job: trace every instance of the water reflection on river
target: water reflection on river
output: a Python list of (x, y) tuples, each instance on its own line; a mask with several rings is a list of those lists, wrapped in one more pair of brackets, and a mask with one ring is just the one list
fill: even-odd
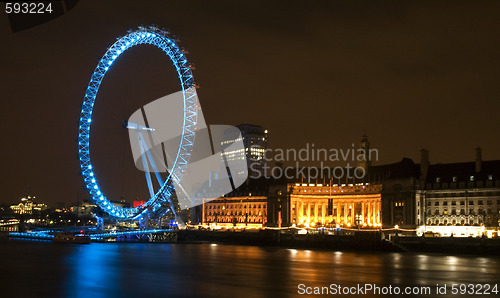
[(161, 297), (282, 297), (298, 296), (298, 284), (323, 287), (332, 284), (351, 286), (368, 283), (380, 286), (431, 286), (432, 294), (423, 297), (446, 297), (435, 293), (435, 284), (470, 283), (497, 283), (500, 279), (500, 259), (488, 257), (387, 253), (364, 253), (290, 249), (206, 244), (105, 244), (93, 243), (89, 245), (55, 244), (48, 242), (12, 241), (0, 242), (0, 278), (0, 296), (5, 297), (10, 295), (30, 297), (50, 296), (81, 297), (122, 297), (126, 296)]

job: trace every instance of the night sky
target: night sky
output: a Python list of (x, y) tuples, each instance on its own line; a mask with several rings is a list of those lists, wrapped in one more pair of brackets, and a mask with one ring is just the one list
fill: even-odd
[[(84, 93), (93, 71), (105, 50), (130, 28), (153, 24), (168, 28), (189, 52), (188, 59), (197, 66), (194, 75), (201, 88), (197, 90), (207, 123), (236, 125), (242, 123), (259, 124), (269, 129), (270, 148), (302, 148), (309, 142), (320, 148), (350, 148), (352, 143), (358, 143), (365, 130), (373, 147), (379, 150), (379, 164), (395, 162), (406, 156), (419, 163), (420, 148), (429, 149), (432, 163), (474, 161), (474, 147), (482, 147), (484, 160), (500, 159), (500, 101), (500, 2), (488, 1), (418, 2), (284, 1), (123, 1), (82, 1), (68, 13), (47, 23), (12, 34), (6, 14), (0, 12), (0, 49), (2, 117), (2, 177), (0, 203), (12, 203), (29, 194), (50, 205), (59, 202), (71, 203), (86, 198), (77, 158), (77, 132), (79, 115)], [(100, 158), (103, 172), (121, 164), (112, 146), (122, 145), (123, 153), (128, 149), (126, 134), (120, 125), (136, 108), (161, 96), (180, 89), (174, 71), (167, 57), (157, 50), (145, 47), (132, 49), (119, 58), (103, 82), (96, 104), (96, 118), (111, 125), (100, 141), (102, 150), (93, 151)]]

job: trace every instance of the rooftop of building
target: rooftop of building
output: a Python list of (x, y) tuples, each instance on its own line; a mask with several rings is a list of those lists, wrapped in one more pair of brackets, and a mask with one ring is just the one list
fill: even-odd
[(265, 134), (268, 132), (263, 127), (259, 125), (249, 124), (240, 124), (235, 127), (239, 128), (243, 135), (244, 134)]

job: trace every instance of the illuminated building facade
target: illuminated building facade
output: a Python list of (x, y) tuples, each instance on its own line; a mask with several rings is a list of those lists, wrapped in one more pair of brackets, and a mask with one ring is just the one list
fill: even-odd
[(21, 199), (21, 203), (12, 205), (11, 204), (10, 209), (16, 214), (31, 214), (38, 213), (48, 208), (46, 204), (39, 204), (34, 202), (35, 197), (28, 196)]
[(297, 226), (328, 226), (351, 227), (381, 227), (381, 193), (382, 185), (373, 185), (362, 183), (346, 185), (300, 184), (296, 184), (289, 184), (288, 191), (290, 195), (291, 217), (291, 224)]
[[(268, 226), (277, 226), (279, 221), (285, 226), (319, 226), (332, 226), (369, 228), (398, 226), (404, 228), (416, 228), (416, 192), (418, 188), (419, 165), (414, 163), (410, 158), (404, 158), (398, 162), (390, 164), (373, 166), (368, 154), (357, 163), (365, 172), (363, 179), (342, 177), (327, 184), (294, 183), (288, 184), (287, 189), (270, 192), (268, 208)], [(370, 153), (370, 144), (366, 135), (362, 136), (360, 147), (366, 153)], [(309, 180), (306, 176), (303, 180)]]
[(430, 165), (428, 161), (428, 152), (422, 151), (422, 186), (417, 193), (417, 219), (419, 225), (434, 226), (483, 226), (491, 228), (499, 228), (500, 214), (500, 160), (492, 161), (482, 161), (482, 155), (481, 148), (476, 148), (476, 160), (472, 162)]
[(250, 179), (236, 189), (222, 197), (215, 199), (203, 199), (203, 204), (190, 209), (190, 220), (191, 224), (198, 224), (215, 228), (263, 228), (267, 223), (269, 214), (268, 210), (269, 186), (273, 183), (265, 179)]
[[(235, 160), (246, 158), (248, 167), (248, 176), (254, 178), (263, 176), (266, 164), (265, 156), (265, 152), (268, 147), (268, 131), (261, 127), (262, 126), (247, 124), (241, 124), (237, 126), (241, 133), (241, 137), (245, 148), (234, 151), (223, 152), (222, 154), (228, 162)], [(233, 143), (240, 140), (230, 140), (232, 139), (223, 141), (223, 146), (229, 146)]]
[(473, 225), (499, 226), (500, 202), (500, 188), (493, 189), (476, 189), (470, 190), (460, 189), (424, 190), (417, 193), (418, 200), (423, 203), (422, 206), (423, 211), (421, 213), (425, 213), (425, 223), (423, 217), (418, 219), (422, 224), (431, 225)]
[[(224, 223), (256, 223), (271, 227), (285, 226), (311, 227), (392, 228), (396, 226), (406, 229), (417, 229), (420, 233), (431, 231), (444, 236), (476, 236), (497, 234), (500, 229), (500, 160), (492, 161), (482, 161), (481, 149), (477, 148), (475, 162), (440, 164), (430, 164), (428, 150), (422, 150), (419, 165), (407, 157), (396, 163), (372, 166), (370, 158), (363, 159), (357, 164), (367, 172), (363, 179), (343, 177), (329, 183), (306, 183), (290, 180), (261, 181), (259, 197), (250, 197), (251, 192), (255, 196), (257, 192), (247, 189), (238, 195), (231, 194), (232, 198), (221, 198), (203, 206), (203, 223), (217, 222)], [(365, 134), (361, 141), (360, 147), (368, 153), (371, 147)], [(255, 187), (255, 179), (250, 179), (243, 187)], [(308, 176), (300, 179), (309, 181)], [(253, 217), (251, 222), (246, 215)], [(249, 214), (248, 210), (257, 210)], [(260, 219), (264, 213), (267, 217)]]
[(267, 219), (267, 196), (244, 196), (242, 197), (224, 197), (209, 201), (202, 205), (202, 224), (205, 225), (230, 228), (260, 228), (266, 225)]

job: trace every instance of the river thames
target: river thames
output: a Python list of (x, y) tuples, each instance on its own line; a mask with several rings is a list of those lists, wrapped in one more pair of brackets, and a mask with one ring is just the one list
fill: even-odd
[[(300, 294), (322, 290), (333, 296), (335, 289), (349, 288), (353, 291), (368, 284), (382, 291), (397, 287), (404, 289), (411, 286), (411, 291), (421, 291), (428, 286), (430, 292), (417, 295), (404, 295), (411, 297), (442, 297), (479, 296), (458, 294), (452, 295), (452, 285), (475, 284), (487, 285), (492, 288), (500, 279), (500, 258), (477, 256), (449, 256), (434, 254), (385, 253), (363, 253), (212, 244), (108, 243), (93, 243), (89, 245), (61, 244), (39, 241), (3, 240), (0, 244), (0, 265), (2, 269), (0, 275), (0, 296), (33, 297), (238, 297), (290, 297), (305, 296)], [(377, 297), (388, 296), (372, 292), (352, 292), (351, 297)], [(438, 294), (437, 286), (447, 285), (446, 294)], [(490, 291), (489, 297), (499, 296)]]

